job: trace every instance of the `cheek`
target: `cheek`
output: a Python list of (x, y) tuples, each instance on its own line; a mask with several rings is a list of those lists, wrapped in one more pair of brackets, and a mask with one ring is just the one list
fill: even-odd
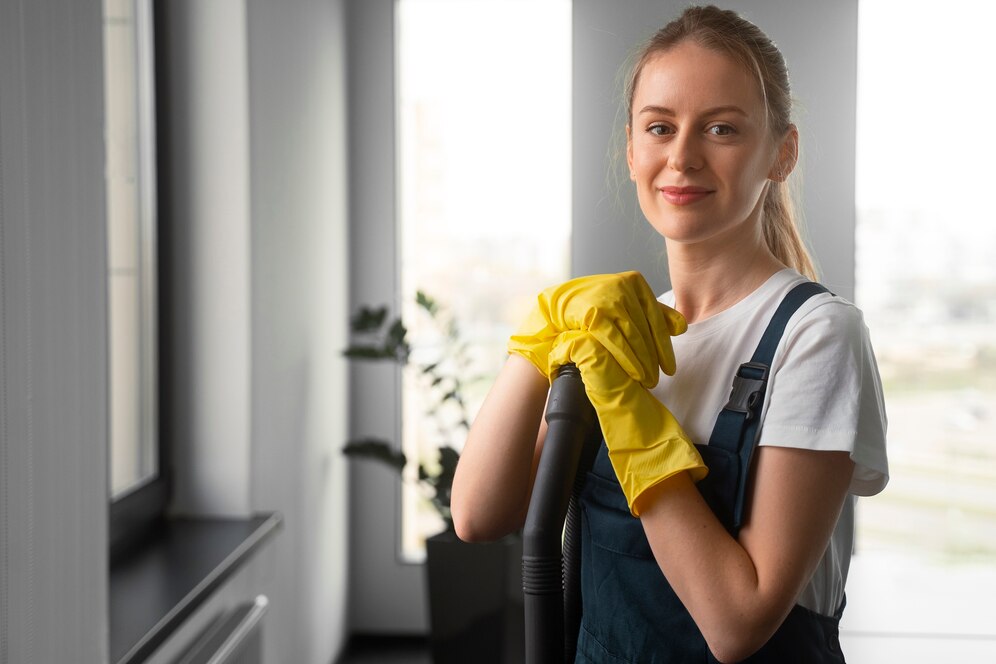
[(738, 186), (745, 196), (749, 197), (751, 207), (765, 191), (771, 159), (766, 153), (749, 160), (739, 168)]
[(748, 199), (747, 203), (752, 206), (763, 192), (767, 179), (763, 177), (758, 177), (756, 170), (746, 170), (742, 172), (739, 184), (739, 188), (743, 196)]
[(645, 173), (648, 168), (647, 164), (646, 151), (638, 148), (634, 150), (632, 158), (632, 169), (638, 179)]
[(651, 175), (653, 170), (657, 168), (659, 160), (659, 150), (655, 150), (653, 146), (642, 144), (638, 138), (633, 144), (632, 153), (632, 161), (633, 169), (639, 179), (642, 174), (644, 176)]
[(634, 162), (635, 183), (638, 191), (642, 195), (646, 195), (652, 191), (656, 191), (655, 184), (661, 171), (661, 164), (658, 160), (645, 158)]

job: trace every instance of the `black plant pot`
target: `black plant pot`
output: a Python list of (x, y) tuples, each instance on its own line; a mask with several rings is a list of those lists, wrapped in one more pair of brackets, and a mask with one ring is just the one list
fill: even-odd
[(427, 539), (427, 568), (431, 635), (430, 640), (434, 664), (520, 664), (524, 659), (524, 623), (521, 575), (522, 542), (520, 536), (512, 535), (493, 543), (471, 544), (463, 542), (450, 530)]

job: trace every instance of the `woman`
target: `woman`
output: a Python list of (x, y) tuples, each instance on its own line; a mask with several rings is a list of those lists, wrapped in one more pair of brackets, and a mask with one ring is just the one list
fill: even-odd
[(695, 484), (710, 472), (694, 444), (706, 445), (739, 365), (749, 360), (777, 306), (793, 287), (814, 277), (813, 267), (796, 230), (785, 182), (798, 160), (798, 132), (790, 120), (789, 82), (783, 56), (758, 28), (732, 12), (695, 6), (656, 33), (636, 60), (628, 88), (627, 160), (643, 214), (664, 239), (673, 289), (656, 300), (637, 273), (579, 278), (541, 293), (536, 310), (509, 343), (510, 355), (470, 431), (453, 486), (452, 511), (458, 535), (467, 541), (490, 540), (521, 528), (546, 428), (542, 418), (551, 372), (566, 361), (578, 364), (605, 434), (605, 446), (589, 478), (584, 501), (583, 620), (578, 662), (771, 661), (843, 662), (836, 636), (853, 536), (853, 495), (873, 495), (886, 484), (885, 415), (877, 369), (860, 310), (827, 292), (808, 299), (789, 320), (770, 367), (759, 436), (746, 491), (747, 519), (738, 531), (723, 525)]

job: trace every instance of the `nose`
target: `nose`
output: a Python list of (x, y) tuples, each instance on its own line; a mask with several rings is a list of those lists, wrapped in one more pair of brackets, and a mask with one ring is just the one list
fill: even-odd
[(680, 172), (686, 172), (700, 169), (703, 161), (701, 147), (698, 142), (698, 137), (692, 132), (679, 132), (669, 144), (668, 164), (671, 169)]

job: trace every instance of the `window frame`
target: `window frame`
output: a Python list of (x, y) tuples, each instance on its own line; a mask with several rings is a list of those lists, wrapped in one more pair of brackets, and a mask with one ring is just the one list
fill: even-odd
[(152, 44), (149, 53), (151, 60), (152, 79), (150, 107), (153, 114), (152, 143), (155, 147), (155, 211), (154, 220), (156, 243), (154, 255), (156, 263), (155, 349), (153, 355), (156, 368), (155, 395), (157, 414), (155, 427), (157, 468), (153, 475), (130, 490), (116, 497), (109, 497), (108, 540), (110, 561), (113, 565), (148, 540), (162, 524), (172, 494), (173, 480), (171, 467), (170, 440), (171, 403), (169, 398), (171, 381), (168, 335), (171, 323), (170, 261), (171, 253), (170, 236), (165, 219), (169, 219), (168, 144), (169, 128), (168, 115), (161, 100), (165, 98), (168, 55), (166, 51), (164, 4), (159, 0), (135, 0), (146, 4), (151, 21)]

